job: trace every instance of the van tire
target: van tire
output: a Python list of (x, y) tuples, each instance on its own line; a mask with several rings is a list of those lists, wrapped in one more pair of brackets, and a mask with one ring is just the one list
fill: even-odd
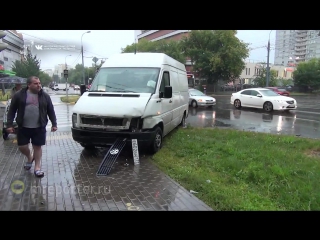
[(85, 147), (85, 150), (91, 151), (95, 149), (95, 146), (93, 145), (89, 145), (81, 143), (80, 144), (84, 149)]
[(155, 136), (150, 146), (149, 151), (152, 154), (154, 154), (160, 150), (162, 146), (163, 133), (160, 127), (156, 127), (155, 132)]

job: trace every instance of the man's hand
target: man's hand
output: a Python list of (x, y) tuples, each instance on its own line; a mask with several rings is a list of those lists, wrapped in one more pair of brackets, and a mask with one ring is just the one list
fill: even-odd
[(6, 131), (9, 133), (13, 133), (14, 132), (14, 128), (12, 126), (11, 128), (7, 128)]
[(51, 130), (51, 132), (53, 132), (57, 131), (57, 127), (52, 127)]

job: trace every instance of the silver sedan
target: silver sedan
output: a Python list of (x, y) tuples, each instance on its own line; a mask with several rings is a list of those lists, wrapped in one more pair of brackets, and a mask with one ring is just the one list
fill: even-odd
[(189, 105), (190, 105), (195, 108), (199, 106), (211, 107), (215, 105), (216, 105), (216, 99), (212, 97), (207, 95), (200, 91), (196, 89), (191, 88), (190, 90), (189, 88)]

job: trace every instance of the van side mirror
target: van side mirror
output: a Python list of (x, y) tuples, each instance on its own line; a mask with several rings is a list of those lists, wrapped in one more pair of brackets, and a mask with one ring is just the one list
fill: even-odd
[(85, 91), (86, 93), (86, 86), (83, 84), (81, 84), (80, 87), (80, 95), (82, 96)]
[(165, 86), (164, 97), (165, 98), (172, 98), (172, 86)]

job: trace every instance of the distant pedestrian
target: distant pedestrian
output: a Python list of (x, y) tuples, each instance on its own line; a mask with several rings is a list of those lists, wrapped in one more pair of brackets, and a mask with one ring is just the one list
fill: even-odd
[[(57, 130), (57, 123), (54, 108), (50, 97), (46, 92), (42, 90), (40, 80), (37, 76), (32, 76), (27, 79), (27, 87), (22, 89), (13, 96), (7, 118), (8, 133), (12, 133), (14, 131), (13, 127), (13, 121), (17, 112), (16, 122), (18, 126), (17, 141), (20, 152), (27, 157), (27, 161), (24, 166), (25, 170), (30, 170), (32, 166), (33, 161), (35, 161), (34, 173), (36, 177), (44, 177), (44, 172), (40, 170), (41, 168), (42, 147), (46, 142), (46, 127), (48, 123), (48, 116), (52, 124), (51, 131), (54, 132)], [(33, 147), (33, 157), (31, 154), (29, 147), (30, 140)]]

